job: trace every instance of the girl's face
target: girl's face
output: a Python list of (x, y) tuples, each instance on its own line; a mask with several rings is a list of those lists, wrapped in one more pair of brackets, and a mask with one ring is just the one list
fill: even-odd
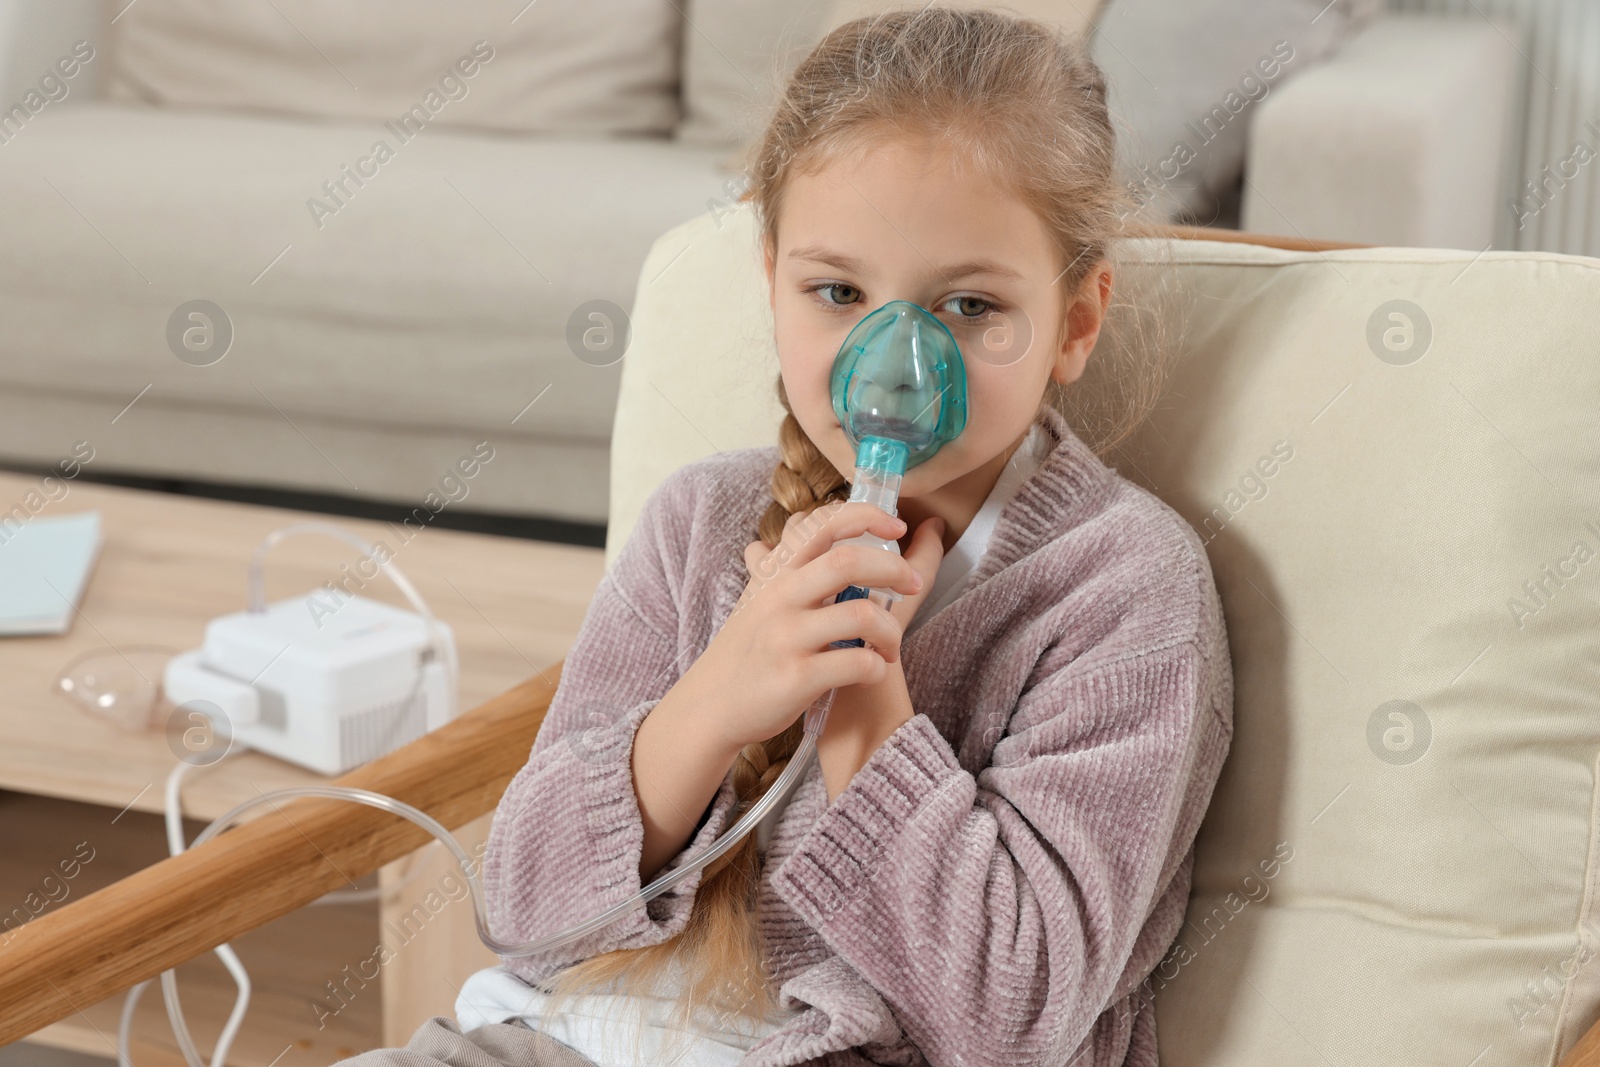
[(854, 476), (855, 451), (833, 411), (829, 389), (831, 366), (848, 332), (863, 316), (891, 300), (904, 299), (927, 309), (949, 327), (963, 354), (968, 384), (968, 419), (962, 434), (904, 475), (901, 497), (924, 495), (972, 473), (986, 484), (975, 494), (980, 500), (1034, 419), (1048, 377), (1066, 383), (1077, 380), (1093, 346), (1110, 290), (1110, 268), (1102, 263), (1085, 279), (1084, 296), (1065, 309), (1057, 281), (1066, 265), (1034, 212), (1008, 191), (980, 177), (932, 138), (900, 136), (851, 159), (832, 160), (817, 172), (797, 175), (787, 187), (776, 231), (776, 248), (765, 253), (782, 379), (794, 414), (803, 430), (846, 479)]

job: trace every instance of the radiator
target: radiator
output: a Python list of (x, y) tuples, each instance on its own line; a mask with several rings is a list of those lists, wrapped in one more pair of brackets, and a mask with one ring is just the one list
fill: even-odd
[(1514, 101), (1510, 149), (1501, 178), (1501, 210), (1494, 243), (1497, 248), (1547, 251), (1600, 256), (1600, 0), (1388, 0), (1388, 9), (1465, 17), (1490, 17), (1517, 27), (1511, 42), (1523, 58), (1518, 100)]

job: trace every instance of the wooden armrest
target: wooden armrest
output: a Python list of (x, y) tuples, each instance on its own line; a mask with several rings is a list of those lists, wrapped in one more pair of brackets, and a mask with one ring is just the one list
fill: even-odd
[(1158, 232), (1180, 239), (1221, 241), (1240, 243), (1248, 243), (1294, 251), (1318, 251), (1342, 249), (1376, 247), (1371, 245), (1288, 237), (1221, 228), (1167, 225), (1156, 228)]
[[(0, 950), (0, 1045), (5, 1045), (297, 909), (401, 857), (433, 839), (425, 830), (387, 812), (348, 802), (309, 798), (268, 809), (200, 846), (141, 870), (99, 891), (44, 914), (17, 929)], [(338, 779), (337, 784), (375, 791), (405, 801), (454, 829), (494, 809), (513, 776), (524, 767), (559, 680), (561, 663), (419, 739)]]
[(1600, 1067), (1600, 1022), (1596, 1022), (1561, 1060), (1558, 1067)]

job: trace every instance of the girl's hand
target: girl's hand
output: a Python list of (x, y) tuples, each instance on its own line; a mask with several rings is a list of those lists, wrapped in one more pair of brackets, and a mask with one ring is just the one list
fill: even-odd
[[(886, 539), (898, 539), (906, 525), (874, 505), (857, 502), (821, 506), (809, 513), (790, 516), (779, 544), (770, 550), (758, 540), (744, 550), (751, 577), (732, 614), (681, 680), (704, 701), (710, 727), (733, 749), (769, 739), (787, 728), (820, 696), (831, 688), (880, 681), (889, 662), (897, 660), (903, 622), (866, 598), (827, 604), (844, 587), (891, 588), (909, 598), (924, 589), (917, 567), (900, 555), (874, 546), (836, 544), (868, 531)], [(871, 647), (830, 648), (830, 642), (860, 637)]]
[[(817, 752), (830, 804), (895, 730), (915, 714), (901, 663), (888, 664), (882, 680), (839, 689), (818, 742)], [(922, 589), (895, 602), (890, 610), (902, 632), (928, 597), (943, 557), (943, 520), (933, 516), (919, 524), (905, 550), (905, 557), (923, 579)]]
[(934, 515), (919, 524), (903, 556), (911, 564), (922, 580), (922, 587), (917, 593), (904, 597), (892, 605), (891, 613), (903, 632), (931, 591), (945, 553), (942, 540), (945, 528), (944, 520)]
[[(945, 552), (942, 540), (946, 525), (942, 518), (933, 516), (920, 523), (902, 557), (910, 563), (922, 581), (922, 586), (918, 592), (902, 597), (891, 605), (890, 613), (903, 632), (931, 591)], [(752, 575), (756, 574), (764, 559), (778, 549), (767, 549), (763, 542), (757, 541), (746, 547), (747, 566)], [(747, 585), (744, 596), (748, 596), (754, 583)]]

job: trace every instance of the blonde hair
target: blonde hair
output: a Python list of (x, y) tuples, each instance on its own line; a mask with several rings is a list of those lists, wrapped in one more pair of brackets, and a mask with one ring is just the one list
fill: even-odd
[[(1156, 233), (1126, 220), (1140, 207), (1129, 186), (1114, 176), (1115, 144), (1104, 78), (1082, 40), (1001, 10), (930, 7), (871, 15), (836, 27), (797, 65), (778, 99), (750, 165), (749, 198), (757, 211), (763, 243), (775, 254), (778, 222), (789, 178), (880, 142), (886, 131), (936, 135), (1034, 210), (1060, 252), (1063, 310), (1102, 260), (1117, 265), (1117, 238)], [(685, 967), (676, 1020), (702, 1005), (716, 1012), (766, 1017), (777, 1004), (754, 910), (764, 858), (752, 833), (703, 871), (686, 927), (678, 936), (656, 945), (610, 951), (566, 969), (552, 983), (561, 993), (616, 980), (620, 990), (645, 989), (678, 965)], [(1113, 302), (1094, 359), (1071, 387), (1050, 380), (1040, 403), (1053, 405), (1082, 440), (1101, 457), (1117, 448), (1152, 410), (1165, 379), (1164, 344), (1149, 342), (1160, 319), (1139, 321), (1139, 309)], [(776, 390), (786, 414), (779, 429), (779, 461), (770, 478), (771, 501), (759, 521), (758, 536), (770, 547), (779, 544), (788, 518), (849, 495), (849, 483), (805, 434), (791, 409), (780, 374)], [(729, 824), (763, 796), (797, 749), (803, 730), (803, 716), (781, 734), (742, 749), (731, 770), (737, 804)], [(1067, 316), (1063, 312), (1058, 342), (1066, 340)]]

